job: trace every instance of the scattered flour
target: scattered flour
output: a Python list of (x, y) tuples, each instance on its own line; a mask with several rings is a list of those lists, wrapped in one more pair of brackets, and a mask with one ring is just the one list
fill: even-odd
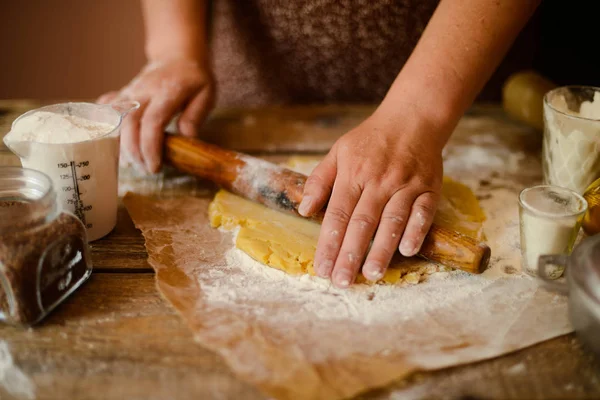
[(527, 369), (524, 363), (518, 363), (508, 368), (507, 373), (510, 375), (519, 375), (525, 373)]
[[(271, 305), (283, 298), (296, 304), (299, 312), (288, 317), (294, 319), (303, 318), (329, 320), (349, 320), (365, 324), (386, 322), (392, 314), (401, 320), (409, 320), (438, 307), (442, 303), (446, 304), (479, 294), (488, 285), (502, 274), (495, 274), (491, 279), (481, 277), (474, 280), (472, 275), (460, 271), (446, 272), (429, 275), (427, 281), (416, 286), (370, 285), (355, 285), (347, 289), (339, 289), (334, 287), (329, 280), (308, 275), (292, 276), (282, 271), (265, 266), (233, 246), (226, 254), (226, 266), (205, 271), (208, 279), (201, 279), (202, 290), (208, 297), (213, 305), (219, 303), (227, 307), (234, 305), (239, 309), (247, 307), (249, 312), (259, 312), (253, 303), (257, 298), (266, 305)], [(404, 305), (399, 309), (398, 304)]]
[[(427, 275), (425, 282), (415, 285), (354, 285), (348, 289), (339, 289), (333, 286), (329, 280), (308, 275), (292, 276), (254, 260), (234, 245), (237, 231), (233, 233), (232, 247), (226, 255), (226, 265), (202, 272), (199, 281), (208, 300), (215, 306), (230, 307), (267, 319), (281, 318), (283, 314), (271, 314), (269, 309), (282, 298), (297, 305), (298, 312), (287, 317), (296, 320), (345, 320), (363, 324), (378, 324), (389, 320), (408, 321), (440, 308), (442, 304), (447, 306), (471, 297), (475, 299), (498, 279), (521, 279), (517, 197), (518, 189), (507, 184), (507, 188), (493, 188), (493, 196), (483, 196), (481, 204), (488, 217), (484, 224), (484, 230), (492, 252), (491, 266), (484, 274), (476, 276), (460, 271), (440, 272)], [(446, 165), (446, 170), (461, 177), (470, 176), (470, 180), (460, 179), (472, 188), (477, 187), (480, 179), (489, 177), (489, 172), (513, 167), (502, 161), (490, 169), (487, 163), (487, 175), (461, 173), (474, 167), (466, 162), (476, 155), (476, 162), (486, 163), (490, 160), (488, 149), (484, 149), (479, 152), (475, 143), (468, 151), (462, 151), (454, 155), (456, 165)], [(291, 169), (308, 175), (319, 161), (306, 160), (297, 162)], [(266, 172), (258, 165), (248, 165), (244, 172), (257, 178)], [(494, 139), (483, 134), (476, 142), (487, 143)], [(513, 155), (513, 162), (517, 164), (523, 155)], [(481, 194), (491, 190), (484, 188)]]
[(0, 340), (0, 387), (7, 391), (10, 394), (18, 398), (27, 399), (35, 399), (35, 387), (32, 381), (15, 365), (7, 343)]
[[(521, 279), (519, 252), (518, 217), (515, 202), (515, 193), (510, 189), (495, 190), (495, 196), (481, 202), (488, 216), (484, 227), (492, 253), (491, 268), (478, 277), (461, 271), (444, 272), (428, 275), (426, 281), (416, 286), (366, 285), (355, 285), (347, 289), (336, 289), (329, 280), (307, 275), (291, 276), (279, 270), (265, 266), (234, 246), (237, 231), (233, 233), (232, 248), (226, 253), (226, 265), (202, 272), (200, 279), (203, 291), (213, 306), (232, 308), (278, 324), (277, 318), (285, 317), (296, 322), (303, 321), (308, 322), (316, 318), (324, 321), (345, 320), (363, 324), (380, 324), (392, 319), (400, 322), (413, 320), (441, 307), (448, 307), (469, 298), (475, 299), (498, 279)], [(298, 312), (293, 314), (270, 313), (271, 307), (283, 298), (296, 305)], [(231, 232), (223, 231), (225, 236)]]
[(488, 170), (505, 171), (512, 174), (518, 172), (527, 156), (522, 150), (516, 152), (503, 145), (496, 136), (490, 133), (484, 133), (472, 136), (469, 144), (459, 145), (448, 147), (444, 152), (444, 166), (445, 170), (468, 170), (472, 173), (479, 170), (490, 171)]
[[(226, 232), (202, 246), (190, 245), (188, 237), (174, 240), (172, 250), (198, 282), (202, 297), (196, 302), (194, 319), (202, 322), (196, 332), (198, 342), (215, 347), (223, 356), (233, 371), (249, 381), (280, 387), (297, 376), (311, 374), (314, 385), (325, 385), (332, 375), (323, 369), (331, 367), (335, 374), (339, 367), (346, 377), (355, 370), (359, 379), (363, 371), (401, 363), (422, 370), (437, 369), (491, 358), (573, 331), (567, 316), (567, 301), (543, 290), (535, 279), (520, 273), (517, 194), (530, 179), (541, 178), (539, 159), (528, 157), (522, 164), (533, 163), (533, 168), (526, 181), (520, 170), (513, 177), (505, 166), (470, 169), (467, 159), (452, 161), (454, 157), (468, 157), (469, 152), (456, 152), (446, 159), (453, 165), (444, 172), (470, 186), (478, 197), (488, 218), (483, 228), (492, 251), (491, 269), (481, 275), (469, 275), (460, 271), (431, 274), (417, 286), (355, 285), (345, 290), (332, 287), (329, 281), (309, 276), (291, 276), (258, 263), (233, 245), (234, 234)], [(415, 388), (409, 395), (420, 399), (429, 388)], [(217, 260), (223, 248), (228, 249), (219, 263), (207, 265), (205, 260)], [(284, 359), (290, 368), (280, 369)], [(476, 126), (481, 133), (489, 130)], [(510, 140), (516, 138), (511, 129)], [(400, 393), (396, 398), (407, 398)]]
[(236, 191), (246, 194), (251, 200), (256, 200), (262, 197), (266, 200), (273, 200), (268, 198), (269, 194), (275, 194), (268, 191), (272, 184), (274, 174), (278, 171), (278, 167), (269, 162), (251, 157), (240, 156), (240, 160), (246, 164), (242, 167), (238, 168), (236, 180), (232, 183), (232, 188)]
[(119, 175), (119, 184), (118, 189), (119, 197), (123, 197), (128, 192), (144, 195), (155, 195), (159, 194), (166, 197), (177, 195), (183, 193), (195, 196), (209, 195), (213, 189), (202, 184), (202, 180), (192, 175), (185, 174), (174, 169), (173, 167), (165, 166), (159, 173), (150, 175), (136, 171), (134, 168), (120, 168)]

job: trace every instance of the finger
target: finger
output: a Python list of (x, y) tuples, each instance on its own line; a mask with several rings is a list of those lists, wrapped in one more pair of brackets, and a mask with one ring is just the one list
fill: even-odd
[(205, 119), (206, 119), (214, 104), (214, 92), (206, 87), (197, 94), (186, 107), (179, 119), (178, 126), (182, 135), (189, 137), (196, 137), (200, 128)]
[(97, 99), (97, 103), (100, 104), (109, 104), (118, 96), (119, 92), (117, 91), (112, 91), (102, 95)]
[(131, 112), (124, 118), (121, 129), (121, 151), (125, 156), (134, 166), (139, 172), (146, 172), (144, 161), (140, 149), (140, 121), (148, 105), (148, 101), (140, 101), (140, 106), (138, 109)]
[(310, 216), (321, 210), (328, 200), (333, 188), (337, 172), (336, 163), (336, 157), (335, 150), (331, 150), (328, 154), (313, 171), (305, 183), (304, 187), (302, 200), (298, 208), (299, 214), (306, 217)]
[(345, 235), (350, 218), (357, 203), (360, 197), (361, 190), (357, 185), (353, 185), (342, 178), (338, 177), (335, 182), (330, 203), (326, 211), (322, 224), (315, 254), (315, 270), (320, 277), (330, 277), (332, 271)]
[(332, 273), (332, 282), (339, 287), (346, 287), (353, 283), (365, 257), (371, 241), (374, 235), (387, 199), (380, 194), (382, 191), (372, 187), (364, 190), (356, 207), (353, 212), (348, 225), (341, 248)]
[(189, 91), (179, 90), (168, 93), (170, 95), (157, 96), (151, 100), (141, 120), (140, 139), (140, 148), (147, 170), (152, 173), (157, 173), (161, 165), (162, 155), (162, 149), (164, 138), (164, 130), (169, 122), (187, 99)]
[(402, 255), (409, 257), (413, 256), (418, 253), (425, 237), (428, 232), (433, 220), (438, 199), (438, 196), (432, 192), (427, 192), (420, 195), (415, 201), (412, 207), (411, 214), (407, 223), (399, 248)]
[(368, 255), (364, 264), (362, 272), (367, 280), (375, 282), (379, 280), (383, 277), (398, 246), (406, 225), (414, 198), (413, 196), (407, 196), (406, 191), (398, 191), (392, 196), (384, 207), (374, 240)]

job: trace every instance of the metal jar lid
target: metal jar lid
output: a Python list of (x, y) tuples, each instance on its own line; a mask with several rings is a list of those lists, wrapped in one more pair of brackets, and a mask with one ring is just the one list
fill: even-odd
[(584, 239), (577, 247), (572, 254), (569, 264), (569, 272), (571, 276), (582, 289), (592, 298), (600, 302), (600, 233), (591, 237)]

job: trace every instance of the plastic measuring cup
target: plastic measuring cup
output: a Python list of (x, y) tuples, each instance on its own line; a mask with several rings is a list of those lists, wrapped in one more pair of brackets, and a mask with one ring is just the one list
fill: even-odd
[(58, 202), (64, 209), (73, 213), (82, 221), (87, 230), (88, 241), (92, 241), (107, 235), (115, 226), (117, 221), (119, 145), (121, 123), (126, 114), (138, 108), (140, 103), (128, 101), (112, 105), (101, 105), (89, 103), (66, 103), (51, 105), (30, 111), (22, 115), (13, 122), (12, 127), (22, 118), (31, 114), (42, 111), (75, 116), (96, 122), (106, 123), (114, 126), (113, 130), (101, 136), (82, 141), (63, 143), (45, 143), (27, 140), (13, 140), (9, 132), (4, 139), (5, 144), (20, 158), (23, 167), (42, 171), (51, 178), (56, 189)]

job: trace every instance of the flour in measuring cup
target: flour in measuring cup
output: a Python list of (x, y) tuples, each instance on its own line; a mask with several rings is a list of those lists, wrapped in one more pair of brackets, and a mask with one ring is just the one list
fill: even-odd
[(110, 124), (94, 121), (76, 116), (59, 114), (45, 111), (39, 111), (23, 117), (17, 121), (12, 128), (10, 133), (6, 136), (6, 140), (15, 141), (24, 141), (44, 143), (74, 143), (97, 138), (110, 132), (116, 127)]
[(77, 116), (45, 111), (37, 111), (25, 115), (15, 121), (10, 132), (5, 136), (4, 141), (10, 149), (19, 155), (23, 167), (38, 170), (45, 173), (52, 179), (58, 198), (58, 202), (64, 209), (77, 215), (86, 225), (88, 240), (92, 241), (109, 233), (116, 225), (118, 196), (117, 192), (118, 180), (119, 137), (117, 132), (112, 133), (117, 126), (108, 123), (95, 121)]

